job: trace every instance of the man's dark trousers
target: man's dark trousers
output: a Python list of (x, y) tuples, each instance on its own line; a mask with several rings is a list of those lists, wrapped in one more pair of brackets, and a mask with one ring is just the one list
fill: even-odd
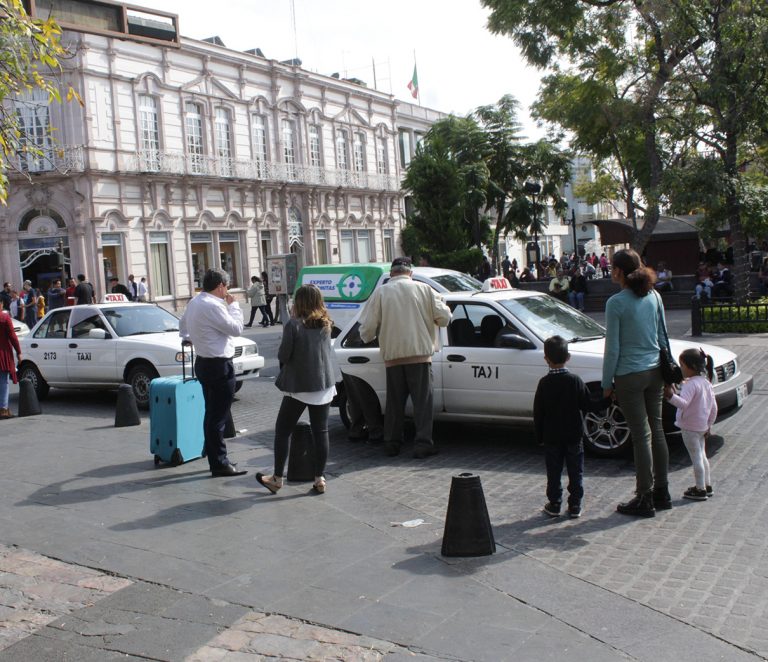
[(224, 438), (224, 432), (227, 420), (234, 397), (235, 389), (235, 373), (232, 359), (198, 357), (195, 362), (195, 375), (201, 384), (205, 403), (204, 430), (205, 450), (211, 470), (215, 470), (229, 463)]
[(572, 445), (561, 444), (552, 446), (545, 446), (545, 458), (547, 474), (547, 499), (553, 503), (561, 503), (562, 498), (561, 475), (565, 464), (569, 478), (568, 489), (569, 495), (568, 506), (580, 506), (583, 495), (583, 475), (584, 453), (582, 444)]
[(395, 365), (386, 368), (387, 398), (384, 421), (384, 442), (402, 443), (405, 407), (409, 394), (413, 405), (413, 420), (415, 427), (415, 443), (432, 445), (433, 411), (433, 383), (431, 362)]

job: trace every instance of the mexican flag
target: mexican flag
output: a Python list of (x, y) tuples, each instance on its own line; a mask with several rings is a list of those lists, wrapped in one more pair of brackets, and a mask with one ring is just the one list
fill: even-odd
[(410, 82), (409, 82), (407, 86), (410, 91), (413, 98), (418, 98), (419, 93), (418, 84), (417, 68), (415, 63), (412, 78)]

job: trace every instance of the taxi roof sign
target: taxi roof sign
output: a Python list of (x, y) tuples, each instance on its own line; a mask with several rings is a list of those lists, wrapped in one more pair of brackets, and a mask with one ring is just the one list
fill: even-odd
[(126, 303), (130, 301), (124, 294), (118, 293), (106, 293), (102, 302), (105, 303)]
[(489, 292), (497, 290), (513, 289), (510, 283), (504, 276), (499, 276), (486, 279), (482, 284), (481, 292)]

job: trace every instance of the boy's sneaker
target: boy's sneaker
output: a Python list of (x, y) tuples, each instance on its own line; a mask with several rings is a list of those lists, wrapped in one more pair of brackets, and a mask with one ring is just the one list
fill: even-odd
[(568, 514), (569, 518), (577, 518), (581, 517), (582, 513), (582, 507), (579, 505), (573, 505), (568, 507)]
[(561, 503), (557, 502), (547, 502), (544, 507), (543, 510), (544, 513), (551, 517), (560, 517)]
[(695, 486), (694, 486), (687, 489), (683, 494), (683, 498), (699, 501), (706, 501), (708, 497), (706, 489), (701, 489)]
[(706, 489), (707, 496), (708, 498), (713, 496), (713, 489), (711, 485), (706, 485), (705, 489)]

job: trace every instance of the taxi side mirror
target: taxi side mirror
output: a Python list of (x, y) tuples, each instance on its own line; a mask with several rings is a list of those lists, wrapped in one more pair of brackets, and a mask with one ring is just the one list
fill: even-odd
[(515, 333), (502, 333), (499, 337), (497, 341), (499, 347), (523, 350), (535, 349), (536, 345), (526, 338)]
[(104, 339), (111, 338), (111, 336), (105, 329), (94, 328), (89, 331), (87, 335), (87, 339), (98, 339), (102, 340)]

